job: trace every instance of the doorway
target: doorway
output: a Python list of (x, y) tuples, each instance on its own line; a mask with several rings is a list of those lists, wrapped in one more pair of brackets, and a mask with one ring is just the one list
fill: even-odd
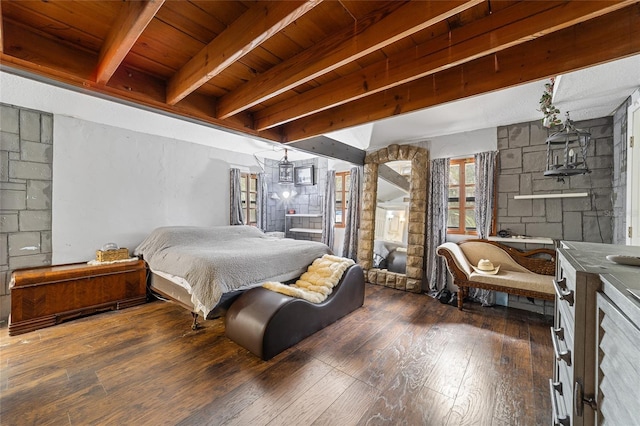
[(633, 104), (628, 108), (628, 113), (627, 174), (627, 224), (628, 228), (627, 237), (627, 245), (640, 245), (640, 98), (639, 96)]

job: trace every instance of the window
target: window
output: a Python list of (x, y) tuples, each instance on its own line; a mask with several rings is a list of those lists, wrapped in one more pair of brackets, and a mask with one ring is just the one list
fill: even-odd
[(241, 173), (241, 198), (244, 218), (246, 224), (255, 226), (257, 223), (257, 174)]
[(348, 202), (350, 179), (350, 172), (336, 172), (335, 180), (335, 227), (340, 228), (344, 228), (345, 226), (348, 207)]
[(475, 163), (473, 158), (464, 158), (466, 159), (450, 160), (449, 183), (448, 209), (447, 232), (453, 234), (476, 234), (475, 211)]

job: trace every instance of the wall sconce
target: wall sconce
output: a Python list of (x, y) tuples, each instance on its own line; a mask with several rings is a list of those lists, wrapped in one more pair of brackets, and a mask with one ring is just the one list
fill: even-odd
[(275, 192), (271, 193), (270, 198), (270, 199), (277, 200), (285, 200), (291, 199), (297, 195), (297, 192), (294, 190), (284, 190), (279, 194)]
[(294, 167), (293, 163), (289, 162), (287, 154), (287, 150), (285, 147), (285, 153), (284, 157), (278, 164), (279, 177), (278, 180), (279, 183), (294, 183)]
[(286, 200), (290, 199), (296, 196), (297, 194), (298, 193), (294, 190), (286, 190), (282, 192), (282, 198)]
[(552, 134), (546, 139), (547, 147), (547, 165), (543, 176), (556, 177), (559, 181), (566, 177), (581, 174), (590, 173), (586, 163), (588, 144), (591, 136), (589, 132), (576, 128), (566, 112), (566, 120), (561, 130)]

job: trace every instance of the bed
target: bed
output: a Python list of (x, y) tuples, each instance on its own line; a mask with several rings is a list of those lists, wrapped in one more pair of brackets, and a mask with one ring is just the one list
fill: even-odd
[(147, 263), (151, 273), (150, 290), (191, 310), (194, 315), (194, 329), (197, 325), (197, 314), (209, 319), (221, 316), (236, 298), (244, 291), (268, 281), (286, 282), (300, 276), (315, 259), (332, 252), (327, 245), (317, 242), (296, 240), (267, 235), (255, 227), (246, 226), (191, 227), (185, 226), (157, 228), (134, 250), (134, 254), (143, 258)]

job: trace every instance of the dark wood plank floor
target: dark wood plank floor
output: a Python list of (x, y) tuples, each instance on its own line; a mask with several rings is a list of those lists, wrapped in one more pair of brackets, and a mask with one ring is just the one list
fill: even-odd
[(190, 330), (190, 313), (174, 304), (158, 301), (120, 311), (99, 314), (10, 338), (6, 328), (0, 330), (0, 425), (48, 424), (63, 425), (109, 424), (256, 425), (339, 425), (362, 424), (450, 425), (541, 425), (551, 423), (547, 380), (552, 376), (552, 350), (549, 334), (550, 318), (531, 313), (498, 307), (485, 309), (475, 304), (463, 312), (423, 295), (411, 294), (368, 284), (365, 306), (265, 363), (225, 337), (223, 320), (205, 321), (201, 330)]

